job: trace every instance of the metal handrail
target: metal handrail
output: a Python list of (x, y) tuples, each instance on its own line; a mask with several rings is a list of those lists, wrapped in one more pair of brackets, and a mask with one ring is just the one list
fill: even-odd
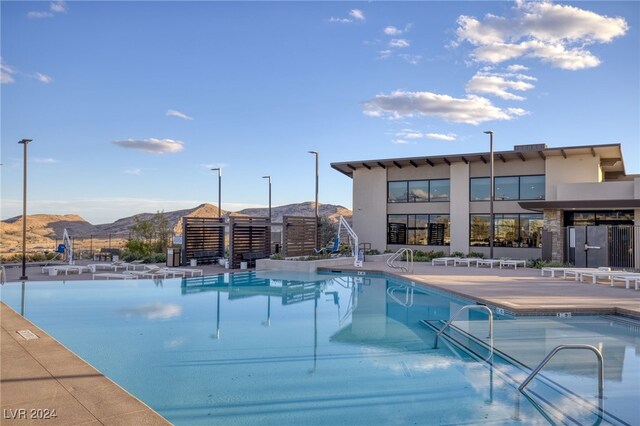
[(594, 352), (598, 360), (598, 398), (601, 404), (603, 400), (604, 388), (604, 362), (602, 353), (594, 346), (583, 344), (569, 344), (565, 345), (560, 345), (554, 348), (530, 374), (518, 388), (521, 392), (552, 358), (559, 352), (566, 349), (585, 349)]
[(489, 360), (493, 354), (493, 313), (490, 308), (484, 305), (465, 305), (458, 310), (437, 333), (435, 337), (434, 349), (437, 349), (439, 337), (452, 323), (460, 313), (466, 310), (475, 308), (487, 311), (489, 316), (489, 330), (490, 348), (490, 352), (489, 356), (485, 360), (485, 361)]
[[(387, 266), (396, 269), (400, 269), (406, 272), (413, 272), (413, 250), (409, 248), (399, 248), (386, 262)], [(398, 266), (393, 263), (405, 253), (407, 254), (407, 267), (402, 266)]]
[[(387, 289), (387, 294), (397, 303), (405, 307), (409, 307), (413, 306), (414, 300), (414, 292), (412, 287), (403, 286), (401, 287), (391, 287)], [(405, 295), (405, 301), (403, 302), (397, 297), (393, 293), (397, 290), (403, 288), (406, 290)]]

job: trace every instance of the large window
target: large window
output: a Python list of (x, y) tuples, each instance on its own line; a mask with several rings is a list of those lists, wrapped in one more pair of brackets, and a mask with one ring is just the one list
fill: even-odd
[(450, 245), (449, 215), (438, 215), (434, 214), (430, 215), (388, 215), (387, 232), (387, 244), (428, 245)]
[[(495, 200), (500, 201), (523, 200), (543, 200), (545, 197), (545, 175), (528, 175), (526, 176), (518, 176), (496, 177), (494, 181)], [(490, 178), (484, 177), (479, 178), (470, 178), (470, 201), (490, 201)]]
[(423, 180), (401, 181), (388, 181), (388, 203), (441, 202), (446, 202), (450, 200), (450, 183), (449, 179), (440, 179), (436, 180)]
[[(494, 247), (520, 247), (537, 248), (541, 247), (541, 236), (543, 225), (543, 218), (542, 214), (494, 214)], [(490, 215), (470, 215), (470, 246), (489, 246), (490, 222)]]
[(634, 212), (631, 210), (618, 210), (616, 211), (592, 211), (588, 212), (582, 211), (571, 211), (565, 213), (565, 222), (566, 226), (585, 226), (608, 225), (634, 225)]

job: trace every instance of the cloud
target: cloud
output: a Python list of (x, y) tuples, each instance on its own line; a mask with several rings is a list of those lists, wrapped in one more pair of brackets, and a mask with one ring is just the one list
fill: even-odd
[(428, 92), (418, 92), (396, 91), (390, 94), (380, 94), (363, 104), (363, 113), (368, 116), (398, 119), (405, 117), (422, 116), (434, 116), (449, 122), (463, 123), (476, 125), (487, 121), (498, 120), (509, 120), (527, 114), (525, 110), (517, 108), (509, 108), (503, 109), (493, 105), (488, 99), (470, 94), (465, 98), (460, 98)]
[(8, 84), (16, 82), (12, 76), (16, 71), (11, 67), (5, 64), (1, 57), (0, 58), (0, 84)]
[(333, 23), (349, 23), (353, 22), (353, 20), (348, 18), (342, 18), (330, 17), (328, 20), (328, 22)]
[(487, 94), (493, 95), (508, 100), (524, 100), (524, 97), (513, 94), (511, 91), (525, 91), (533, 89), (534, 85), (524, 80), (534, 81), (536, 78), (520, 74), (504, 74), (492, 73), (480, 71), (473, 76), (466, 86), (466, 93)]
[(63, 13), (67, 12), (67, 5), (65, 1), (61, 0), (62, 1), (56, 1), (49, 3), (49, 11), (30, 11), (27, 13), (27, 17), (33, 19), (51, 18), (57, 13)]
[(349, 15), (353, 18), (357, 20), (361, 20), (363, 21), (366, 19), (362, 10), (358, 9), (352, 9), (351, 11), (350, 9)]
[(30, 161), (34, 163), (43, 164), (50, 164), (59, 163), (60, 161), (56, 159), (52, 158), (31, 158)]
[(403, 145), (415, 144), (415, 142), (410, 142), (405, 140), (399, 139), (395, 139), (391, 141), (392, 144)]
[(419, 139), (423, 138), (430, 139), (446, 141), (453, 141), (457, 139), (457, 135), (450, 132), (446, 134), (438, 133), (422, 133), (418, 131), (408, 129), (404, 129), (400, 132), (396, 133), (397, 137), (405, 139)]
[(393, 26), (388, 26), (383, 29), (384, 34), (394, 36), (399, 35), (403, 33), (403, 31)]
[(512, 72), (516, 72), (525, 71), (529, 69), (529, 68), (523, 65), (515, 64), (511, 65), (510, 64), (507, 68), (508, 71)]
[(52, 82), (53, 80), (53, 78), (47, 75), (37, 72), (32, 76), (35, 78), (35, 79), (45, 84), (48, 84)]
[(170, 109), (166, 111), (166, 116), (173, 116), (181, 118), (185, 120), (193, 120), (193, 118), (181, 112), (174, 110)]
[(442, 134), (438, 133), (429, 133), (425, 134), (425, 138), (431, 139), (445, 141), (453, 141), (457, 139), (457, 135), (453, 133)]
[(596, 67), (602, 62), (586, 48), (595, 43), (608, 43), (627, 33), (629, 27), (624, 18), (605, 16), (573, 6), (554, 4), (550, 2), (533, 2), (517, 1), (513, 10), (515, 16), (507, 18), (488, 14), (481, 20), (468, 16), (459, 16), (457, 29), (458, 43), (467, 42), (475, 46), (472, 56), (477, 61), (497, 63), (516, 58), (525, 57), (537, 58), (543, 62), (562, 69), (573, 70)]
[(114, 144), (124, 148), (136, 149), (156, 154), (173, 153), (177, 153), (183, 150), (184, 148), (183, 142), (169, 139), (160, 139), (151, 138), (147, 139), (130, 139), (113, 141)]
[(405, 48), (410, 46), (410, 44), (408, 40), (404, 39), (393, 39), (389, 42), (389, 46), (393, 48)]
[(413, 65), (417, 65), (422, 59), (422, 55), (410, 54), (399, 54), (398, 56), (405, 61)]
[(134, 175), (138, 176), (142, 174), (142, 168), (132, 167), (123, 170), (123, 173), (127, 174)]
[(392, 55), (392, 50), (388, 49), (387, 49), (379, 52), (379, 53), (378, 59), (387, 59), (391, 57)]

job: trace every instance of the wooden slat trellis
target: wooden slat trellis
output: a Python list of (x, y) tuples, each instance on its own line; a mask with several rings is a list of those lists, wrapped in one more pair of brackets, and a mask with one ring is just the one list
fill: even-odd
[(306, 256), (313, 255), (315, 246), (315, 232), (318, 231), (318, 242), (319, 240), (319, 229), (316, 225), (315, 217), (283, 216), (283, 246), (282, 251), (284, 257)]
[(255, 267), (255, 259), (266, 258), (270, 256), (271, 244), (271, 224), (268, 218), (260, 217), (231, 217), (229, 222), (230, 232), (230, 267), (236, 269), (240, 267), (240, 263), (244, 261), (248, 262), (248, 267)]
[(198, 259), (198, 263), (205, 263), (214, 261), (219, 258), (224, 258), (225, 242), (225, 226), (223, 218), (182, 217), (183, 225), (182, 266), (188, 265), (191, 259)]

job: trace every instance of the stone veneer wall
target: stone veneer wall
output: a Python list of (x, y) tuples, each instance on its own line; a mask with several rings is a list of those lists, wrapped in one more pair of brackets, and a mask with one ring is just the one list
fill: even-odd
[(553, 209), (545, 209), (543, 215), (544, 225), (544, 229), (552, 233), (553, 234), (552, 243), (552, 261), (564, 262), (564, 246), (563, 221), (563, 213), (561, 210)]

